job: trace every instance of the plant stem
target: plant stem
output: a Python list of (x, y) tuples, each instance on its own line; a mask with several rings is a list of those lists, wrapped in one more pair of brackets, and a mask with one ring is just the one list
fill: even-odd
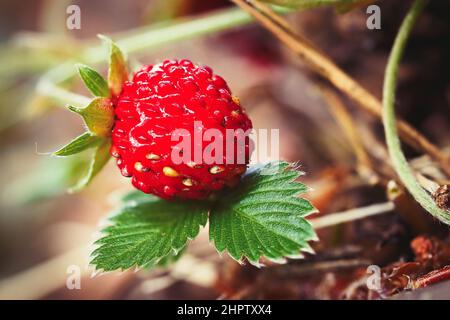
[(69, 104), (78, 107), (84, 107), (92, 100), (85, 96), (73, 93), (54, 84), (50, 81), (44, 80), (46, 81), (39, 81), (37, 88), (37, 91), (42, 95), (52, 98), (55, 102), (64, 104), (65, 105)]
[(397, 35), (387, 64), (384, 81), (383, 92), (383, 122), (389, 154), (394, 168), (400, 179), (410, 193), (421, 206), (436, 218), (450, 226), (450, 213), (446, 211), (439, 209), (429, 194), (423, 189), (415, 178), (412, 170), (409, 166), (407, 161), (401, 149), (401, 145), (397, 130), (394, 104), (395, 100), (396, 81), (400, 61), (402, 56), (408, 39), (412, 29), (418, 17), (426, 5), (427, 0), (415, 0), (404, 20)]
[[(135, 31), (127, 32), (122, 39), (118, 39), (117, 42), (121, 49), (128, 53), (141, 52), (145, 50), (156, 49), (164, 45), (177, 42), (228, 29), (249, 23), (253, 20), (250, 15), (237, 8), (233, 8), (220, 11), (214, 14), (209, 14), (202, 17), (190, 20), (186, 20), (176, 23), (159, 27), (144, 28), (140, 28)], [(81, 107), (80, 102), (86, 101), (87, 97), (77, 96), (62, 88), (58, 87), (58, 84), (71, 78), (76, 74), (75, 62), (81, 62), (79, 61), (70, 61), (52, 69), (40, 78), (37, 88), (37, 92), (42, 95), (52, 98), (59, 103), (71, 103), (77, 106)], [(80, 61), (87, 64), (96, 64), (105, 61), (108, 57), (102, 45), (84, 50), (79, 56)], [(284, 8), (281, 12), (288, 12)]]
[(319, 84), (318, 87), (329, 107), (331, 114), (343, 132), (351, 146), (356, 157), (357, 163), (356, 170), (361, 177), (370, 183), (377, 183), (378, 178), (373, 168), (372, 162), (364, 146), (359, 129), (349, 112), (340, 98), (334, 91), (324, 86)]
[(310, 219), (309, 221), (312, 225), (315, 230), (319, 229), (337, 225), (340, 224), (354, 221), (359, 219), (363, 219), (372, 216), (389, 212), (395, 209), (395, 205), (390, 201), (384, 203), (374, 204), (364, 207), (352, 209), (342, 212), (331, 213), (321, 217)]
[[(184, 19), (179, 22), (159, 27), (142, 28), (136, 32), (129, 32), (121, 39), (117, 39), (116, 42), (121, 49), (128, 53), (136, 52), (151, 49), (155, 49), (165, 45), (213, 33), (246, 24), (252, 21), (251, 16), (241, 10), (235, 8), (222, 10), (212, 14), (207, 14), (198, 18), (188, 20)], [(82, 59), (89, 63), (97, 63), (105, 60), (104, 48), (99, 46), (88, 50), (82, 54)]]
[(309, 9), (324, 6), (333, 6), (341, 4), (350, 4), (363, 0), (260, 0), (263, 2), (277, 5), (282, 6), (298, 9)]
[[(280, 23), (282, 18), (277, 16), (272, 10), (265, 5), (255, 0), (230, 0), (249, 13), (263, 26), (277, 37), (284, 45), (295, 53), (307, 66), (327, 80), (358, 104), (358, 106), (369, 113), (381, 119), (382, 113), (382, 102), (341, 69), (324, 53), (316, 48), (302, 35), (300, 35), (291, 28), (287, 28), (285, 23)], [(440, 166), (447, 175), (450, 176), (450, 158), (419, 132), (406, 122), (400, 119), (397, 122), (398, 129), (403, 140), (417, 150), (422, 151), (438, 161)]]

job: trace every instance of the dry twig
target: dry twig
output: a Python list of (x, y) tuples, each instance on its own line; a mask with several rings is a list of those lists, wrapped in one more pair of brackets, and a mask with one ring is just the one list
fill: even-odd
[(366, 151), (361, 138), (361, 135), (356, 125), (351, 116), (342, 102), (339, 96), (330, 89), (320, 85), (319, 87), (327, 103), (332, 114), (344, 133), (351, 145), (357, 160), (357, 170), (360, 176), (371, 183), (376, 183), (378, 179), (373, 169), (372, 161)]
[(322, 217), (311, 219), (309, 221), (315, 229), (323, 228), (364, 218), (372, 216), (389, 212), (393, 210), (395, 206), (391, 201), (383, 203), (370, 205), (365, 207), (358, 208), (347, 210), (347, 211), (328, 214)]
[[(268, 30), (274, 34), (279, 40), (300, 57), (305, 64), (332, 83), (337, 88), (346, 94), (364, 110), (380, 119), (382, 107), (381, 101), (363, 87), (356, 81), (341, 69), (324, 54), (320, 52), (311, 45), (309, 41), (301, 37), (290, 28), (283, 18), (272, 11), (269, 7), (254, 0), (230, 0), (250, 14)], [(403, 120), (398, 120), (397, 125), (400, 135), (404, 141), (417, 150), (420, 150), (429, 155), (437, 161), (445, 173), (450, 177), (450, 158), (419, 132)]]

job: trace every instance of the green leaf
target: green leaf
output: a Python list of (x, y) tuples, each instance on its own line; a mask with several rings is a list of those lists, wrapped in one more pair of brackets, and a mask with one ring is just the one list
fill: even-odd
[(109, 98), (95, 98), (84, 108), (77, 108), (73, 106), (67, 106), (70, 110), (82, 116), (88, 129), (94, 134), (100, 136), (109, 136), (114, 122), (114, 110), (112, 102)]
[(78, 184), (70, 189), (69, 188), (69, 192), (75, 192), (79, 191), (88, 185), (92, 180), (100, 171), (106, 164), (111, 157), (109, 151), (111, 144), (111, 139), (103, 139), (100, 145), (96, 148), (94, 156), (91, 160), (87, 174), (77, 183)]
[(99, 35), (100, 40), (101, 39), (108, 45), (110, 54), (109, 62), (108, 83), (109, 88), (112, 94), (115, 96), (119, 95), (122, 89), (124, 82), (128, 80), (128, 69), (126, 61), (124, 55), (118, 46), (109, 38), (103, 35)]
[(68, 156), (76, 154), (81, 152), (89, 148), (95, 147), (101, 139), (100, 137), (96, 136), (89, 132), (86, 132), (74, 139), (66, 145), (61, 148), (53, 153), (53, 155), (60, 156)]
[(109, 97), (109, 90), (108, 85), (105, 79), (96, 71), (88, 66), (82, 64), (78, 64), (77, 66), (79, 74), (86, 86), (93, 95), (99, 97)]
[(126, 269), (134, 267), (150, 267), (155, 265), (161, 260), (177, 254), (184, 248), (187, 242), (197, 236), (200, 226), (206, 226), (208, 211), (207, 203), (188, 201), (179, 202), (175, 201), (166, 201), (150, 195), (146, 200), (134, 201), (130, 204), (126, 204), (114, 215), (110, 219), (111, 225), (102, 230), (103, 236), (95, 244), (99, 246), (92, 254), (91, 264), (95, 265), (97, 270), (109, 271), (119, 269)]
[(256, 266), (262, 256), (277, 262), (285, 257), (299, 257), (302, 251), (313, 252), (307, 241), (318, 239), (312, 227), (305, 217), (316, 210), (308, 201), (297, 196), (307, 191), (307, 186), (294, 181), (301, 173), (291, 168), (284, 162), (275, 162), (254, 169), (244, 176), (240, 185), (227, 194), (222, 196), (217, 204), (212, 210), (210, 216), (210, 237), (219, 252), (227, 250), (231, 257), (239, 261), (245, 257)]

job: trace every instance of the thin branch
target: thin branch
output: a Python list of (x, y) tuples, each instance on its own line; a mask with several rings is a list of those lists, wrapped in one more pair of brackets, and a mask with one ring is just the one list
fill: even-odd
[(360, 219), (366, 218), (372, 216), (386, 213), (392, 211), (395, 207), (391, 201), (387, 202), (349, 210), (330, 214), (318, 218), (310, 219), (309, 221), (315, 229), (324, 228)]
[(43, 79), (38, 82), (37, 91), (42, 95), (52, 99), (55, 103), (59, 103), (65, 106), (65, 105), (69, 104), (78, 107), (85, 107), (89, 103), (91, 99), (85, 96), (73, 93), (59, 86), (55, 85), (52, 81), (48, 81), (47, 79)]
[(438, 189), (439, 188), (439, 184), (436, 182), (430, 179), (429, 179), (422, 174), (418, 172), (414, 174), (418, 182), (422, 187), (424, 189), (430, 193), (430, 194), (434, 194)]
[(395, 107), (395, 95), (397, 76), (400, 62), (403, 52), (412, 29), (418, 17), (424, 8), (427, 2), (426, 0), (416, 0), (411, 7), (403, 22), (397, 35), (390, 55), (386, 69), (383, 90), (383, 122), (388, 149), (393, 166), (400, 179), (413, 197), (421, 206), (436, 218), (450, 226), (450, 213), (439, 208), (428, 193), (422, 188), (414, 176), (414, 172), (410, 167), (401, 149), (401, 144), (398, 135), (396, 124)]
[(302, 42), (306, 43), (311, 47), (318, 51), (320, 50), (310, 41), (302, 34), (301, 33), (297, 31), (297, 32), (293, 29), (285, 18), (277, 14), (268, 6), (258, 1), (254, 1), (250, 3), (258, 10), (266, 16), (274, 21), (280, 26), (282, 27), (284, 31), (300, 39), (301, 39)]
[[(124, 51), (128, 53), (148, 51), (152, 49), (160, 48), (161, 46), (205, 35), (243, 25), (252, 21), (251, 16), (239, 9), (233, 8), (220, 11), (216, 13), (202, 16), (195, 19), (184, 20), (170, 25), (164, 25), (161, 27), (139, 28), (135, 30), (124, 33), (117, 37), (117, 43)], [(77, 56), (77, 61), (70, 61), (60, 65), (52, 69), (42, 76), (39, 80), (37, 88), (37, 93), (52, 98), (58, 103), (71, 103), (77, 106), (84, 106), (82, 97), (77, 97), (72, 93), (60, 87), (59, 84), (73, 77), (76, 73), (75, 62), (82, 62), (88, 64), (97, 64), (106, 60), (108, 56), (105, 54), (105, 50), (103, 46), (94, 46), (86, 49)], [(287, 12), (287, 9), (281, 9), (281, 12)]]
[[(410, 165), (414, 170), (426, 175), (431, 178), (439, 184), (441, 185), (446, 184), (450, 184), (450, 180), (445, 175), (434, 163), (432, 159), (427, 155), (422, 155), (409, 161)], [(448, 156), (450, 156), (450, 146), (449, 146), (442, 149), (443, 152)]]
[(421, 288), (450, 279), (450, 266), (446, 266), (442, 268), (437, 270), (432, 271), (424, 275), (413, 281), (413, 282), (411, 286), (414, 290), (415, 289)]
[(357, 126), (338, 95), (330, 89), (319, 85), (319, 88), (328, 105), (332, 115), (340, 127), (342, 129), (354, 152), (357, 160), (357, 170), (360, 176), (371, 183), (375, 183), (377, 179), (371, 160), (364, 146)]
[(344, 259), (328, 261), (320, 261), (308, 263), (300, 264), (298, 266), (294, 265), (289, 271), (289, 277), (295, 277), (310, 274), (321, 273), (321, 272), (343, 270), (348, 269), (352, 269), (360, 267), (365, 267), (371, 264), (371, 260), (367, 259), (360, 259), (356, 258), (354, 259)]
[[(255, 6), (256, 1), (252, 0), (230, 0), (247, 12), (248, 12), (268, 30), (274, 34), (278, 39), (294, 52), (313, 70), (328, 80), (337, 88), (346, 94), (360, 106), (364, 110), (381, 119), (382, 109), (382, 104), (378, 99), (342, 70), (324, 54), (320, 52), (310, 45), (309, 41), (305, 41), (290, 29), (286, 29), (286, 23), (280, 24), (281, 16), (274, 20), (273, 16), (276, 15), (271, 9), (263, 4), (259, 3)], [(450, 159), (425, 137), (406, 122), (402, 120), (397, 120), (397, 126), (401, 136), (407, 143), (416, 149), (428, 154), (438, 162), (446, 174), (450, 176)], [(270, 17), (266, 12), (271, 12)], [(265, 7), (262, 13), (261, 7)]]

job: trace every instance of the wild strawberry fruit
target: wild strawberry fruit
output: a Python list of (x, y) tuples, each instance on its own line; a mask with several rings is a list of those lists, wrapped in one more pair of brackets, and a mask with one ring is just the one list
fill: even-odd
[[(244, 133), (252, 127), (252, 123), (241, 107), (238, 100), (233, 96), (225, 81), (208, 67), (200, 67), (187, 60), (167, 60), (160, 64), (146, 66), (134, 74), (132, 80), (125, 82), (120, 95), (114, 98), (115, 116), (112, 138), (111, 155), (117, 159), (117, 164), (124, 176), (131, 177), (134, 186), (144, 192), (153, 194), (168, 199), (175, 197), (187, 199), (204, 199), (214, 191), (235, 183), (245, 171), (250, 157), (250, 142)], [(214, 139), (202, 135), (210, 129), (215, 129), (216, 133), (220, 132), (223, 138), (221, 142), (222, 150), (209, 150)], [(173, 132), (189, 133), (191, 150), (179, 149), (182, 137), (174, 138)], [(212, 155), (214, 162), (208, 161), (203, 156), (199, 162), (195, 155), (197, 151)], [(189, 161), (174, 161), (174, 153)], [(229, 132), (234, 132), (231, 141)], [(231, 145), (233, 152), (227, 152)], [(191, 155), (186, 157), (187, 150)]]

